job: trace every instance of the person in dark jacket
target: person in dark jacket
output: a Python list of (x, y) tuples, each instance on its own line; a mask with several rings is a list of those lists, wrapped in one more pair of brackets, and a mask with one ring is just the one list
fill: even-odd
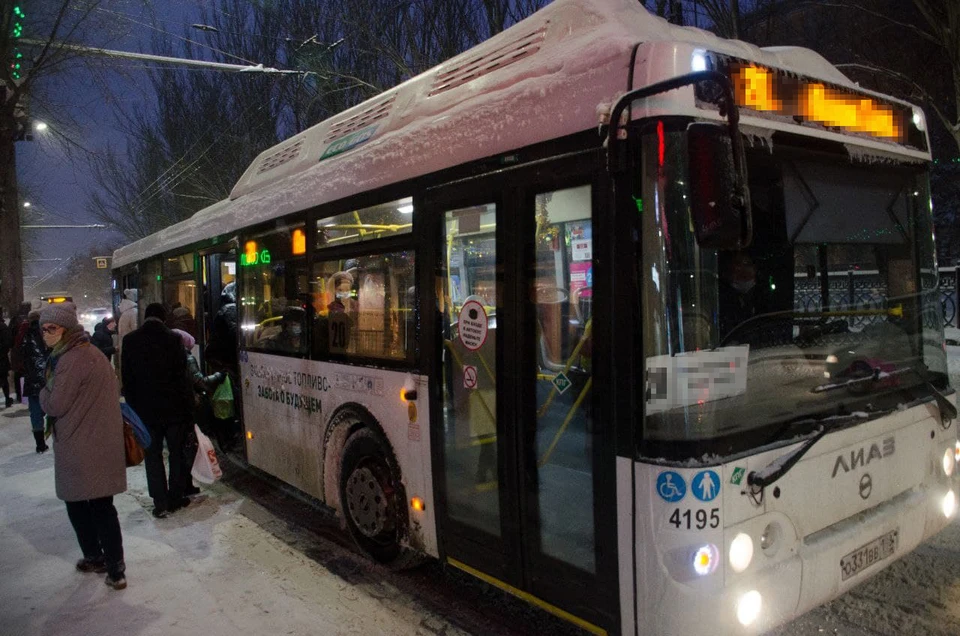
[(232, 373), (236, 373), (237, 361), (237, 323), (236, 288), (235, 283), (228, 283), (221, 293), (221, 305), (214, 319), (211, 331), (209, 343), (204, 353), (206, 361), (219, 370), (225, 370)]
[[(192, 426), (193, 412), (193, 400), (192, 389), (187, 377), (187, 360), (180, 338), (164, 325), (165, 310), (162, 304), (154, 303), (146, 307), (144, 324), (124, 337), (121, 346), (121, 367), (123, 390), (126, 400), (151, 431), (152, 443), (146, 450), (145, 466), (148, 483), (148, 491), (154, 503), (153, 516), (163, 519), (169, 513), (190, 504), (183, 491), (190, 482), (190, 466), (184, 466), (182, 451), (184, 436)], [(165, 473), (162, 450), (165, 439), (169, 451), (169, 482)]]
[(95, 325), (94, 333), (91, 339), (91, 343), (104, 353), (108, 360), (112, 360), (112, 357), (116, 351), (113, 340), (113, 334), (116, 330), (116, 320), (111, 316), (107, 316), (101, 322)]
[[(195, 418), (207, 419), (212, 417), (211, 407), (209, 403), (208, 394), (214, 391), (219, 384), (225, 379), (226, 373), (222, 371), (208, 375), (203, 374), (196, 359), (192, 354), (192, 350), (195, 344), (195, 338), (184, 330), (174, 329), (172, 331), (180, 337), (187, 357), (187, 376), (194, 393), (194, 412)], [(196, 433), (191, 426), (185, 437), (183, 449), (184, 463), (186, 467), (192, 467), (195, 461), (198, 444)], [(183, 494), (190, 495), (199, 493), (200, 489), (193, 485), (189, 478)]]
[(5, 399), (5, 408), (13, 407), (14, 401), (10, 396), (8, 377), (11, 369), (9, 356), (13, 342), (13, 335), (9, 326), (4, 322), (2, 308), (0, 308), (0, 387)]
[(23, 386), (23, 395), (27, 397), (32, 431), (36, 444), (36, 453), (42, 453), (48, 450), (44, 435), (44, 422), (45, 414), (41, 406), (39, 395), (46, 382), (45, 375), (45, 370), (48, 357), (50, 351), (44, 341), (39, 321), (40, 317), (40, 311), (33, 311), (28, 314), (27, 320), (20, 326), (23, 333), (18, 349), (19, 359), (22, 366)]
[(78, 322), (74, 303), (66, 302), (46, 306), (40, 313), (40, 323), (44, 341), (51, 349), (45, 372), (46, 382), (40, 393), (40, 402), (47, 413), (56, 420), (53, 426), (55, 488), (57, 497), (65, 502), (68, 517), (75, 531), (83, 556), (75, 565), (80, 572), (107, 572), (105, 583), (117, 591), (126, 587), (122, 533), (113, 497), (127, 489), (123, 426), (117, 382), (113, 368), (95, 348), (90, 346), (88, 337)]
[[(17, 314), (11, 318), (9, 324), (11, 337), (13, 338), (13, 342), (14, 352), (19, 348), (20, 335), (24, 330), (24, 326), (28, 322), (27, 318), (31, 310), (31, 303), (27, 302), (23, 302), (20, 306)], [(23, 378), (23, 374), (20, 368), (21, 365), (15, 355), (11, 355), (11, 361), (13, 366), (15, 391), (16, 399), (18, 403), (22, 401), (23, 394), (21, 387), (21, 382)]]

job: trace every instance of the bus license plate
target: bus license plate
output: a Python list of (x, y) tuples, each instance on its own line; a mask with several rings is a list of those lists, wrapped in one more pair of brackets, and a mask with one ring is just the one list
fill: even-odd
[(894, 530), (874, 540), (851, 553), (841, 558), (840, 562), (842, 581), (849, 579), (878, 562), (892, 555), (896, 552), (898, 544), (898, 530)]

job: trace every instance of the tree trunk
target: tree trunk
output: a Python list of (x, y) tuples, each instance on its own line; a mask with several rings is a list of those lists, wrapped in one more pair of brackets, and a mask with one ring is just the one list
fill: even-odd
[(7, 316), (14, 316), (23, 298), (23, 276), (21, 252), (20, 222), (17, 191), (15, 143), (10, 131), (15, 129), (15, 122), (0, 122), (0, 304), (6, 311)]

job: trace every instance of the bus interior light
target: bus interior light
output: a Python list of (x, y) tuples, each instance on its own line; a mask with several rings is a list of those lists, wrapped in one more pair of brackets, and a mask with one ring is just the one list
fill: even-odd
[(745, 627), (754, 623), (759, 616), (762, 606), (762, 598), (760, 593), (756, 590), (751, 590), (740, 597), (737, 607), (737, 617), (740, 623)]
[(750, 535), (741, 532), (735, 536), (730, 545), (729, 552), (729, 562), (731, 567), (735, 572), (740, 573), (746, 570), (749, 566), (752, 560), (754, 549), (754, 542)]

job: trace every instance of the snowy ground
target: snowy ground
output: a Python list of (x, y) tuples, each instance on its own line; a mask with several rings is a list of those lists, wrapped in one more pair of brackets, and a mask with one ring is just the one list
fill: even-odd
[[(129, 490), (115, 499), (124, 533), (129, 588), (118, 593), (102, 584), (102, 575), (81, 575), (72, 568), (80, 554), (62, 503), (54, 498), (52, 456), (34, 454), (25, 406), (0, 411), (0, 594), (0, 634), (82, 636), (105, 634), (182, 636), (235, 636), (268, 634), (503, 635), (549, 634), (556, 636), (580, 635), (580, 631), (473, 579), (433, 563), (412, 572), (393, 573), (354, 553), (330, 517), (259, 477), (228, 465), (225, 480), (204, 492), (190, 507), (164, 520), (153, 519), (142, 466), (128, 470)], [(830, 604), (813, 611), (767, 636), (837, 635), (842, 636), (955, 636), (960, 633), (960, 520), (879, 575)], [(960, 388), (960, 346), (949, 346), (952, 385)], [(960, 331), (954, 329), (948, 336), (960, 340)]]
[(571, 636), (580, 630), (457, 572), (432, 563), (411, 572), (394, 573), (347, 549), (345, 536), (327, 515), (259, 478), (228, 464), (224, 481), (207, 490), (186, 509), (163, 520), (153, 519), (142, 465), (128, 470), (129, 490), (115, 498), (123, 532), (129, 588), (118, 592), (103, 585), (103, 575), (77, 573), (73, 566), (80, 553), (63, 505), (53, 493), (53, 457), (34, 453), (26, 406), (0, 410), (0, 634), (15, 636), (98, 636), (110, 634), (129, 636), (234, 636), (275, 634), (456, 636), (470, 634), (519, 636), (548, 633), (554, 636)]

